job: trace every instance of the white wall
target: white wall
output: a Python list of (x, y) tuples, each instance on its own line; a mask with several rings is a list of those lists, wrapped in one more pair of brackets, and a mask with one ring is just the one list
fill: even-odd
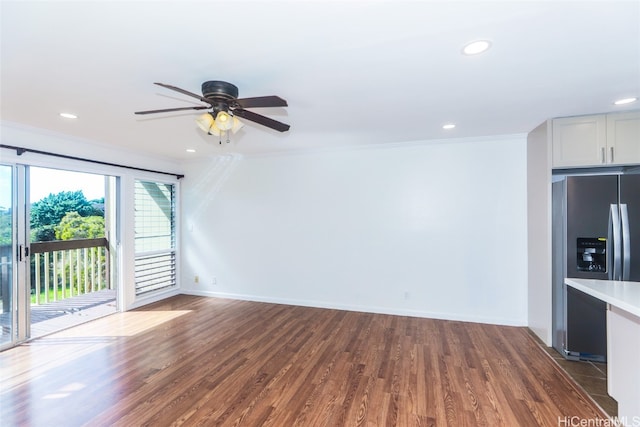
[(515, 136), (424, 142), (379, 147), (242, 158), (230, 155), (187, 164), (183, 188), (182, 292), (275, 302), (514, 325), (527, 325), (527, 273), (526, 136)]

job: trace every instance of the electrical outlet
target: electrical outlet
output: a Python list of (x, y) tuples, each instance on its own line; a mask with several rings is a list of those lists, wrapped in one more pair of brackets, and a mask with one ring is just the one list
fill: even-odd
[(216, 285), (217, 283), (217, 278), (215, 277), (213, 277), (211, 283), (212, 285)]
[(407, 291), (405, 291), (404, 294), (404, 299), (406, 300), (410, 299), (410, 293)]
[(194, 283), (199, 283), (199, 276), (197, 275), (195, 275), (194, 279)]

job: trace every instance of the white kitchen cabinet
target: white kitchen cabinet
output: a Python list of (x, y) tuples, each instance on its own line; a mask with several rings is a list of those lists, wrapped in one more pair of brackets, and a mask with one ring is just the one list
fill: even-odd
[(607, 132), (607, 138), (608, 160), (610, 164), (631, 164), (640, 163), (640, 111), (626, 113), (612, 114), (607, 115), (607, 122), (606, 126)]
[(577, 167), (589, 165), (598, 165), (602, 164), (602, 153), (606, 148), (606, 116), (602, 114), (600, 115), (593, 115), (576, 117), (558, 118), (553, 120), (552, 129), (553, 167)]
[(618, 113), (559, 118), (553, 120), (552, 129), (552, 152), (554, 168), (589, 167), (611, 165), (640, 164), (640, 111)]

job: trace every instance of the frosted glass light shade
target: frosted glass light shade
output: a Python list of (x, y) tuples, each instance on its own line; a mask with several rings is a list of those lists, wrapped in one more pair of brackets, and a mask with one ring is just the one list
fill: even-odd
[(208, 134), (218, 136), (220, 136), (222, 132), (215, 124), (215, 122), (214, 122), (208, 131)]
[(228, 114), (228, 113), (224, 111), (220, 111), (217, 115), (215, 121), (215, 126), (219, 129), (223, 131), (226, 131), (232, 129), (234, 125), (232, 116)]
[(207, 133), (207, 134), (211, 134), (216, 136), (220, 136), (221, 132), (219, 128), (216, 125), (213, 117), (210, 113), (206, 113), (196, 118), (196, 123), (200, 129)]
[(214, 123), (214, 121), (213, 116), (209, 113), (205, 113), (200, 116), (196, 119), (196, 123), (200, 129), (204, 131), (205, 132), (209, 133), (209, 130)]
[(231, 132), (234, 134), (244, 126), (244, 124), (238, 119), (234, 116), (233, 118), (232, 116), (233, 127), (231, 128)]

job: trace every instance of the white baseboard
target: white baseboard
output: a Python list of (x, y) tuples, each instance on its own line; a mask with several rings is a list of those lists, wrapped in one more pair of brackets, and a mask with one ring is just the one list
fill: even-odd
[(137, 298), (131, 306), (126, 309), (128, 310), (134, 309), (168, 298), (183, 293), (179, 288), (175, 288), (170, 290), (154, 293), (144, 296)]
[(506, 319), (464, 315), (459, 313), (448, 313), (381, 307), (376, 307), (347, 304), (337, 304), (323, 301), (277, 298), (254, 295), (237, 294), (218, 292), (190, 290), (183, 290), (179, 293), (190, 295), (221, 298), (239, 300), (280, 304), (351, 311), (426, 318), (469, 322), (521, 327), (527, 326), (526, 322), (519, 322), (512, 319)]

